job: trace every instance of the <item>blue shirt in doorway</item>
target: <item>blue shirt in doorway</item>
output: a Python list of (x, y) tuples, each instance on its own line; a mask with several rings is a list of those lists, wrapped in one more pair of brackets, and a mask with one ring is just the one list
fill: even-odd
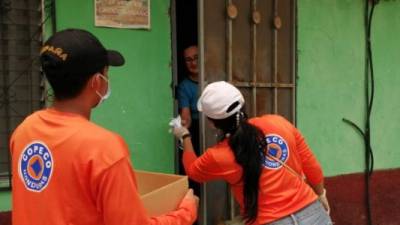
[(189, 107), (191, 111), (191, 115), (192, 119), (198, 119), (199, 117), (199, 113), (197, 109), (198, 91), (198, 83), (188, 78), (185, 78), (178, 86), (177, 95), (178, 99), (178, 103), (179, 109), (186, 108), (184, 107)]

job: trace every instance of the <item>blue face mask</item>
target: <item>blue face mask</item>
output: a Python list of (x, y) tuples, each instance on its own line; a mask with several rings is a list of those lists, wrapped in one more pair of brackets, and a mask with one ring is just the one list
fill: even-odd
[(96, 89), (96, 93), (100, 98), (100, 100), (96, 106), (98, 106), (104, 102), (104, 101), (110, 97), (111, 93), (111, 88), (109, 80), (103, 75), (101, 74), (99, 74), (101, 78), (105, 80), (108, 84), (107, 87), (107, 91), (105, 95), (103, 97)]

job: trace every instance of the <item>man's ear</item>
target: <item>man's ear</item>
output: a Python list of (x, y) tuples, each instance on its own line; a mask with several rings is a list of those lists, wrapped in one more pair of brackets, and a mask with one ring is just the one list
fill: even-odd
[(88, 81), (88, 83), (89, 87), (97, 90), (100, 86), (101, 88), (101, 82), (100, 78), (101, 79), (99, 75), (101, 73), (96, 73), (90, 77)]

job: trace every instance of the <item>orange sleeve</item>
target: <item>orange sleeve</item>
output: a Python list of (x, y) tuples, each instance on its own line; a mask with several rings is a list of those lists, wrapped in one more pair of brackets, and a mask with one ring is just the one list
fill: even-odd
[(181, 225), (188, 225), (193, 223), (197, 216), (197, 210), (195, 204), (187, 200), (183, 200), (177, 210), (158, 217), (149, 217), (141, 201), (137, 190), (136, 179), (129, 159), (125, 157), (113, 165), (101, 174), (94, 185), (96, 186), (97, 194), (96, 204), (98, 211), (103, 213), (104, 223), (108, 225), (126, 225), (149, 224), (170, 225), (174, 224)]
[(214, 158), (210, 152), (206, 151), (202, 156), (198, 158), (195, 154), (194, 151), (184, 151), (183, 156), (183, 163), (185, 170), (186, 174), (193, 180), (197, 182), (204, 182), (215, 179), (219, 178), (219, 165), (215, 162)]
[[(229, 183), (233, 183), (237, 182), (238, 178), (239, 167), (236, 166), (230, 162), (226, 162), (224, 165), (224, 169), (221, 169), (221, 163), (223, 164), (224, 162), (218, 163), (213, 154), (212, 153), (212, 148), (207, 149), (205, 153), (199, 157), (192, 151), (184, 151), (183, 156), (183, 163), (185, 170), (186, 174), (193, 180), (197, 182), (204, 182), (212, 180), (220, 179), (224, 179)], [(217, 149), (220, 150), (222, 151), (222, 149)]]
[(303, 136), (297, 128), (293, 126), (294, 134), (296, 142), (296, 148), (300, 158), (302, 166), (303, 171), (309, 183), (313, 185), (317, 185), (323, 181), (323, 174), (322, 169), (314, 154), (312, 152), (306, 142)]

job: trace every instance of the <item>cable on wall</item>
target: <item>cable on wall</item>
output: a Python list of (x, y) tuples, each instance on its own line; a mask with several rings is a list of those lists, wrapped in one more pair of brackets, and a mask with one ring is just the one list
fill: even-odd
[(353, 122), (343, 117), (343, 121), (351, 126), (357, 130), (362, 136), (364, 140), (365, 152), (365, 168), (364, 172), (365, 186), (365, 201), (367, 213), (367, 224), (372, 225), (373, 223), (372, 218), (370, 184), (370, 178), (373, 173), (374, 165), (374, 159), (373, 150), (371, 146), (371, 131), (370, 127), (371, 121), (371, 117), (374, 100), (375, 90), (374, 70), (373, 61), (373, 54), (371, 40), (371, 34), (373, 18), (374, 11), (376, 6), (379, 2), (379, 0), (366, 0), (365, 5), (364, 17), (365, 31), (366, 57), (365, 55), (365, 90), (366, 110), (365, 127), (364, 131), (358, 126)]

